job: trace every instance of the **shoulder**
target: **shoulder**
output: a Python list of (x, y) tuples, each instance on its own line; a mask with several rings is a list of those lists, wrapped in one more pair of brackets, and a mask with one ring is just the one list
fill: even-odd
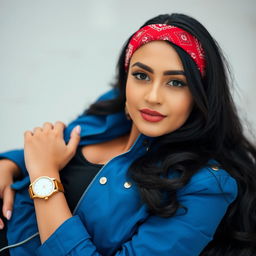
[(98, 97), (96, 101), (99, 101), (110, 100), (118, 97), (119, 93), (117, 89), (115, 88), (113, 88), (109, 90)]
[(236, 180), (229, 174), (226, 170), (222, 169), (218, 162), (214, 161), (215, 160), (210, 160), (207, 165), (198, 170), (198, 172), (193, 175), (188, 183), (181, 189), (177, 192), (181, 195), (187, 194), (194, 193), (211, 196), (216, 196), (220, 195), (224, 197), (226, 201), (230, 203), (236, 199), (238, 189)]

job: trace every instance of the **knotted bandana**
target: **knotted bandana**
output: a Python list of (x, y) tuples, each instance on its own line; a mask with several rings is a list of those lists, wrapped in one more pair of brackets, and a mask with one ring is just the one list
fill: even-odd
[(204, 51), (200, 43), (197, 38), (186, 31), (182, 29), (175, 26), (163, 24), (154, 24), (145, 26), (136, 32), (133, 37), (132, 37), (126, 50), (125, 63), (125, 70), (128, 70), (130, 60), (133, 54), (138, 48), (147, 43), (151, 41), (160, 40), (165, 40), (169, 41), (178, 46), (188, 53), (196, 64), (202, 76), (204, 76), (205, 70), (205, 60)]

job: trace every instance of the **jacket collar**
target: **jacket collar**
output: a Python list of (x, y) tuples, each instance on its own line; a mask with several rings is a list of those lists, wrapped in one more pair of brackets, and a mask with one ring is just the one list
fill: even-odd
[[(86, 145), (93, 144), (106, 141), (126, 134), (131, 130), (132, 122), (126, 118), (125, 113), (122, 111), (117, 113), (108, 115), (101, 116), (97, 115), (81, 115), (75, 120), (68, 125), (64, 132), (64, 138), (67, 143), (70, 138), (70, 134), (72, 130), (75, 126), (80, 125), (81, 127), (81, 136), (80, 145)], [(137, 139), (133, 146), (140, 144), (146, 147), (150, 147), (150, 145), (154, 138), (141, 134)]]

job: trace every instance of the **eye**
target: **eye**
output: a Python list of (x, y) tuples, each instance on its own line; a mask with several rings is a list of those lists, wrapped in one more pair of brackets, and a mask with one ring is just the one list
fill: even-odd
[(149, 78), (148, 75), (144, 73), (140, 72), (135, 72), (131, 74), (137, 79), (140, 80), (147, 80), (148, 82)]
[(170, 86), (177, 87), (181, 87), (186, 86), (186, 83), (180, 80), (172, 80), (168, 83)]

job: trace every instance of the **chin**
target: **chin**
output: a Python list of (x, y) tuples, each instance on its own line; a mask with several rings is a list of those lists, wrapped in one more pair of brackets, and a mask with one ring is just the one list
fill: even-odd
[(143, 129), (139, 131), (141, 132), (141, 133), (149, 137), (157, 137), (167, 134), (164, 132), (160, 132), (158, 128), (158, 131), (150, 130)]

